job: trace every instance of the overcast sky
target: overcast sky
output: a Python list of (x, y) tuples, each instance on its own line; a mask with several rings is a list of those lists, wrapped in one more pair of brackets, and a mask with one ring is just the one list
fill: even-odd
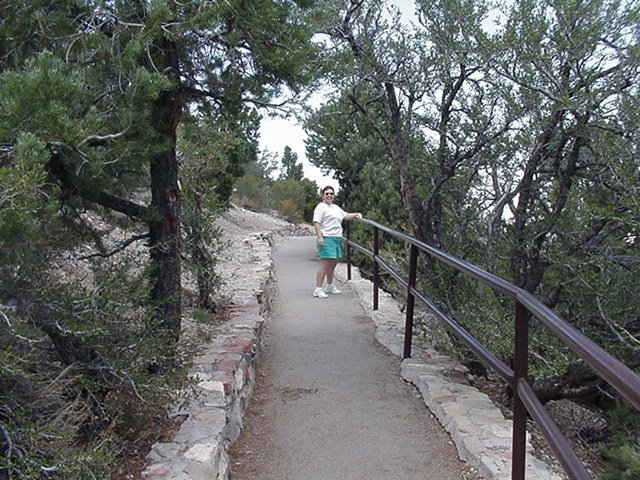
[[(336, 190), (338, 185), (336, 180), (329, 176), (324, 175), (319, 169), (311, 164), (306, 158), (304, 142), (306, 135), (300, 123), (295, 119), (269, 118), (265, 117), (262, 121), (260, 132), (260, 145), (263, 150), (267, 150), (276, 154), (278, 161), (281, 157), (285, 147), (288, 146), (298, 155), (298, 159), (302, 162), (305, 177), (315, 181), (321, 188), (328, 185), (332, 185)], [(405, 21), (414, 17), (414, 0), (391, 0), (388, 2), (398, 6), (401, 10)], [(320, 106), (322, 102), (321, 98), (313, 101), (315, 106), (316, 100)]]

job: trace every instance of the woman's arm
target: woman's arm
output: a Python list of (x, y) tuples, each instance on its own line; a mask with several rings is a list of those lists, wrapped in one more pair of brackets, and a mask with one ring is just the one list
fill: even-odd
[(344, 218), (344, 220), (350, 221), (355, 219), (359, 219), (358, 220), (363, 218), (363, 216), (361, 213), (357, 212), (353, 213), (347, 213), (347, 214)]
[(320, 227), (320, 223), (316, 221), (317, 222), (313, 222), (314, 229), (317, 237), (317, 242), (320, 246), (324, 244), (324, 240)]

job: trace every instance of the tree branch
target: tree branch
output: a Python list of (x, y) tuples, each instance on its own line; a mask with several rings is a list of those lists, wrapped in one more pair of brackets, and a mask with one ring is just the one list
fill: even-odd
[(283, 108), (289, 103), (289, 99), (278, 103), (272, 103), (250, 98), (246, 98), (231, 99), (218, 93), (212, 91), (186, 85), (182, 84), (181, 87), (182, 91), (188, 94), (213, 99), (220, 102), (232, 103), (236, 104), (245, 103), (249, 103), (259, 107), (270, 108)]
[(109, 141), (115, 140), (122, 137), (126, 132), (126, 130), (115, 134), (103, 135), (92, 135), (87, 137), (80, 142), (79, 146), (86, 144), (89, 146), (93, 147), (106, 145)]
[(122, 242), (116, 249), (106, 253), (98, 253), (79, 257), (79, 260), (85, 260), (97, 257), (107, 258), (116, 254), (117, 253), (122, 251), (131, 244), (139, 240), (149, 238), (150, 236), (147, 232), (147, 234), (136, 235)]
[(48, 165), (50, 173), (62, 184), (63, 188), (67, 189), (67, 195), (78, 195), (92, 202), (139, 220), (146, 221), (149, 211), (147, 207), (135, 203), (118, 197), (103, 191), (95, 191), (90, 188), (84, 187), (80, 187), (76, 177), (66, 166), (61, 157), (61, 153), (58, 145), (49, 144), (49, 148), (51, 155)]

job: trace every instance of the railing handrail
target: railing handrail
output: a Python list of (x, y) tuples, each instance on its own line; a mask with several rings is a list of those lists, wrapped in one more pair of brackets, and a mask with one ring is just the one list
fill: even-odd
[[(528, 318), (531, 314), (539, 320), (636, 408), (640, 410), (640, 376), (580, 332), (529, 293), (505, 280), (446, 253), (411, 236), (368, 219), (359, 221), (374, 228), (374, 250), (369, 250), (351, 240), (349, 227), (347, 230), (347, 257), (350, 278), (350, 247), (359, 250), (374, 261), (374, 309), (376, 309), (379, 284), (377, 265), (382, 266), (407, 292), (407, 301), (405, 333), (405, 358), (410, 357), (413, 322), (413, 302), (416, 297), (465, 344), (512, 386), (514, 393), (514, 418), (512, 479), (525, 479), (525, 461), (526, 411), (536, 421), (566, 473), (573, 479), (588, 479), (590, 476), (534, 393), (527, 380)], [(415, 288), (415, 265), (418, 249), (497, 292), (512, 298), (516, 303), (516, 313), (515, 364), (513, 369), (505, 364), (454, 320), (450, 318), (422, 293)], [(379, 256), (378, 231), (389, 234), (412, 246), (409, 270), (409, 280), (405, 278)]]

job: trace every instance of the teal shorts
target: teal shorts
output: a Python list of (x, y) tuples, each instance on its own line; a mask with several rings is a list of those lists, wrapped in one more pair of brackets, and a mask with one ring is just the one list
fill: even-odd
[(324, 246), (317, 245), (318, 252), (319, 258), (324, 259), (337, 259), (341, 258), (342, 254), (341, 245), (342, 237), (324, 237)]

